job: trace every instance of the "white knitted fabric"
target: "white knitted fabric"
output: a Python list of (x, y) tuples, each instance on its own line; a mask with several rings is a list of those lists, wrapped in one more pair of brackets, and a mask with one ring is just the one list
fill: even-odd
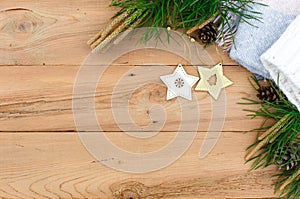
[(290, 14), (295, 15), (299, 15), (300, 13), (300, 0), (260, 0), (260, 2), (261, 2), (282, 13)]
[(300, 112), (300, 16), (298, 16), (288, 27), (278, 41), (274, 43), (272, 47), (268, 50), (261, 56), (261, 60), (264, 66), (269, 72), (273, 80), (277, 83), (278, 78), (279, 80), (278, 85), (288, 98), (290, 102), (296, 105)]
[(296, 17), (295, 15), (286, 14), (278, 10), (274, 10), (272, 7), (255, 4), (252, 7), (253, 10), (262, 14), (258, 16), (262, 18), (260, 21), (253, 19), (248, 19), (247, 22), (242, 22), (239, 24), (237, 32), (234, 39), (235, 43), (235, 46), (231, 48), (230, 57), (241, 65), (246, 68), (253, 73), (261, 77), (265, 78), (270, 79), (271, 77), (268, 71), (264, 68), (262, 63), (260, 60), (260, 56), (274, 44), (280, 37), (289, 25)]

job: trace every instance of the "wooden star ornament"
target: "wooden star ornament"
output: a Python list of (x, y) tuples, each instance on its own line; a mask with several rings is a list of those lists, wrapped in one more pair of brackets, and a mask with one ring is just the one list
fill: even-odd
[(192, 100), (192, 91), (191, 91), (193, 86), (199, 79), (198, 77), (192, 76), (187, 74), (181, 64), (179, 64), (173, 74), (169, 75), (162, 76), (160, 77), (161, 79), (165, 84), (168, 88), (167, 95), (167, 100), (169, 100), (179, 96), (189, 100)]
[(223, 75), (223, 67), (221, 63), (218, 64), (211, 68), (198, 67), (198, 71), (200, 75), (201, 79), (195, 89), (197, 91), (208, 91), (211, 96), (216, 100), (217, 100), (221, 92), (222, 88), (225, 88), (233, 84), (228, 78)]

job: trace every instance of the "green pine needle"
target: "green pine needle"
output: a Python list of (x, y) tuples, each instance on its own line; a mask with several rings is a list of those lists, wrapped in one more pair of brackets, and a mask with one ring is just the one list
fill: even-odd
[(216, 14), (220, 14), (222, 21), (221, 21), (223, 28), (226, 24), (230, 26), (230, 20), (228, 14), (230, 12), (240, 17), (242, 21), (248, 22), (249, 19), (253, 19), (260, 20), (260, 13), (252, 9), (253, 4), (259, 4), (263, 6), (264, 4), (259, 3), (254, 0), (112, 0), (111, 6), (118, 7), (121, 9), (116, 15), (117, 16), (129, 9), (137, 10), (141, 10), (143, 12), (149, 12), (140, 25), (147, 27), (161, 27), (165, 28), (169, 26), (174, 29), (183, 29), (188, 30), (197, 25), (201, 25), (202, 23)]
[[(296, 145), (297, 147), (292, 156), (297, 158), (297, 154), (300, 150), (300, 114), (296, 106), (289, 102), (277, 87), (273, 83), (272, 81), (268, 81), (280, 98), (280, 99), (274, 102), (262, 101), (250, 99), (244, 99), (244, 102), (239, 104), (250, 105), (258, 105), (261, 107), (257, 110), (246, 110), (251, 118), (261, 117), (265, 118), (263, 125), (259, 128), (255, 128), (249, 132), (258, 132), (257, 140), (250, 146), (249, 146), (247, 150), (251, 150), (263, 141), (258, 140), (259, 135), (265, 132), (276, 124), (276, 132), (272, 133), (265, 138), (266, 143), (257, 151), (255, 156), (248, 160), (247, 162), (253, 162), (251, 169), (265, 168), (276, 163), (277, 160), (282, 160), (287, 152), (288, 149)], [(281, 197), (288, 198), (300, 198), (300, 178), (299, 174), (300, 166), (300, 159), (291, 159), (282, 165), (283, 166), (289, 165), (293, 161), (299, 164), (292, 169), (287, 171), (282, 171), (277, 175), (275, 175), (278, 179), (275, 185), (275, 192), (279, 191), (281, 186), (290, 178), (291, 182), (281, 190)], [(261, 87), (259, 82), (254, 76), (250, 80), (252, 87), (256, 90)], [(269, 120), (273, 120), (274, 122), (270, 127), (265, 124)], [(287, 118), (279, 125), (278, 121), (285, 117)]]

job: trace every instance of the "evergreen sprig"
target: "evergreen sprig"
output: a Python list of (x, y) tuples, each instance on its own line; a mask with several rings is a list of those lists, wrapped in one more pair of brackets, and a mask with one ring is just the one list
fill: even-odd
[[(275, 91), (280, 97), (278, 100), (271, 102), (264, 100), (262, 101), (250, 99), (243, 99), (246, 101), (240, 104), (249, 105), (258, 105), (261, 107), (257, 110), (252, 110), (246, 109), (247, 112), (250, 112), (249, 116), (253, 118), (262, 117), (265, 119), (261, 127), (252, 130), (249, 132), (259, 132), (256, 140), (248, 149), (249, 153), (245, 156), (246, 162), (253, 161), (251, 169), (264, 168), (274, 164), (279, 161), (284, 162), (282, 167), (289, 165), (292, 161), (298, 163), (296, 166), (289, 170), (283, 170), (277, 175), (278, 179), (275, 185), (275, 191), (281, 191), (281, 197), (292, 198), (300, 198), (300, 161), (299, 157), (300, 145), (300, 114), (296, 106), (287, 100), (278, 87), (275, 86), (271, 80), (269, 83)], [(296, 148), (291, 156), (297, 159), (290, 159), (286, 161), (282, 161), (288, 150), (296, 146)], [(255, 90), (261, 87), (257, 79), (253, 77), (250, 81)], [(273, 125), (267, 125), (268, 120)]]
[(220, 31), (223, 38), (230, 35), (233, 36), (233, 30), (236, 25), (232, 25), (232, 16), (246, 22), (250, 19), (260, 20), (260, 14), (251, 7), (255, 4), (265, 5), (252, 0), (112, 0), (111, 6), (120, 8), (119, 10), (115, 15), (113, 21), (105, 27), (96, 35), (88, 41), (88, 45), (90, 45), (94, 52), (100, 51), (119, 36), (123, 31), (130, 31), (138, 27), (149, 27), (141, 39), (147, 42), (153, 38), (158, 41), (161, 40), (160, 36), (162, 31), (161, 28), (170, 28), (175, 30), (180, 29), (184, 29), (188, 33), (192, 30), (197, 29), (208, 21), (217, 18), (217, 26), (221, 26)]
[(221, 16), (223, 26), (224, 24), (230, 24), (228, 14), (230, 12), (239, 16), (240, 16), (242, 21), (246, 21), (250, 19), (260, 19), (259, 13), (252, 9), (253, 4), (261, 4), (253, 0), (113, 0), (111, 6), (117, 7), (121, 8), (119, 12), (115, 15), (117, 16), (125, 12), (129, 9), (137, 10), (141, 10), (144, 12), (148, 11), (149, 13), (144, 19), (141, 25), (148, 27), (166, 27), (170, 26), (171, 28), (176, 29), (183, 28), (187, 30), (195, 26), (203, 23), (204, 21), (217, 14)]

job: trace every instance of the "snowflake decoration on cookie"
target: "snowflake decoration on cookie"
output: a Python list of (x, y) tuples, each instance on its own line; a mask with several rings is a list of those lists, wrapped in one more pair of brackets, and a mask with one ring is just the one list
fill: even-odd
[(175, 80), (175, 86), (178, 88), (182, 88), (184, 85), (184, 80), (181, 78), (179, 78)]

